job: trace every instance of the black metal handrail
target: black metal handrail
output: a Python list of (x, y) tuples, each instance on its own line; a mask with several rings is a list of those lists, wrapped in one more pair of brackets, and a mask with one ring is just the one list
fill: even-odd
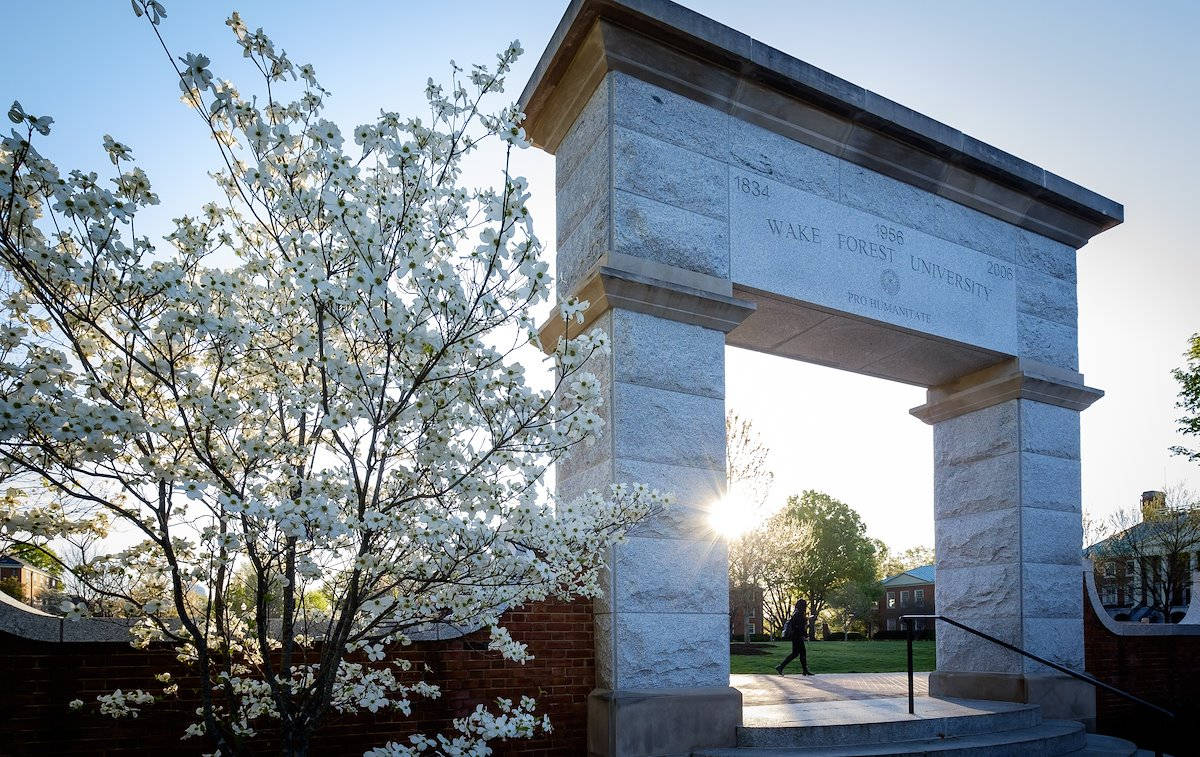
[(906, 629), (907, 645), (908, 691), (908, 714), (914, 714), (913, 620), (929, 620), (942, 621), (1060, 672), (1110, 692), (1142, 706), (1158, 712), (1171, 719), (1176, 717), (1175, 713), (1086, 674), (1075, 671), (1031, 653), (1016, 646), (942, 615), (933, 614), (929, 615), (905, 615), (900, 618)]

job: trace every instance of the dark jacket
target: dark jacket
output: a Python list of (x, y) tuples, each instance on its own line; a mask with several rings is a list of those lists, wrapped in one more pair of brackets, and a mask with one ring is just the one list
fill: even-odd
[(798, 639), (802, 640), (806, 638), (806, 618), (803, 612), (795, 611), (792, 616), (785, 624), (783, 631), (783, 638), (791, 640)]

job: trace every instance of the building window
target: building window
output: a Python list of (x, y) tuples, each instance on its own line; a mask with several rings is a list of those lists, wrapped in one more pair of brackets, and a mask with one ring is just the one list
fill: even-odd
[(1116, 578), (1116, 565), (1110, 562), (1105, 564), (1104, 571), (1104, 576), (1107, 578)]
[(756, 634), (756, 627), (752, 622), (747, 625), (747, 632), (748, 636), (752, 636)]
[[(896, 602), (895, 593), (888, 591), (887, 594), (887, 608), (895, 608)], [(893, 631), (894, 629), (888, 629)]]
[(924, 593), (924, 589), (918, 589), (914, 591), (914, 602), (916, 607), (922, 608), (925, 606)]
[(1117, 605), (1117, 595), (1116, 586), (1112, 585), (1107, 585), (1103, 588), (1102, 595), (1102, 604), (1107, 605)]
[(901, 608), (905, 608), (909, 607), (909, 591), (900, 591), (900, 604)]
[(891, 631), (895, 631), (897, 627), (897, 622), (895, 618), (888, 618), (887, 621), (887, 630)]

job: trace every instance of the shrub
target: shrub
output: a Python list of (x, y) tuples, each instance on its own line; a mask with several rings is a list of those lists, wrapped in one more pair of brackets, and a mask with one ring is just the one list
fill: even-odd
[(0, 590), (22, 602), (26, 601), (25, 590), (24, 586), (19, 578), (14, 577), (0, 578)]

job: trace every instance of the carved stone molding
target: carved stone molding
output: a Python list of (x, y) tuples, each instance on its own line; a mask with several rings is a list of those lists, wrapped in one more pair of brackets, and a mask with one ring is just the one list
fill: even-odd
[(552, 352), (563, 333), (573, 337), (587, 330), (596, 319), (612, 308), (624, 309), (700, 326), (727, 333), (744, 321), (756, 309), (753, 303), (712, 289), (730, 289), (729, 282), (673, 267), (611, 253), (604, 256), (575, 291), (573, 297), (590, 302), (583, 322), (572, 321), (568, 324), (555, 314), (540, 330), (541, 343), (547, 352)]
[(1026, 359), (1012, 358), (1001, 363), (928, 390), (926, 404), (909, 410), (911, 414), (928, 424), (933, 424), (1014, 399), (1024, 399), (1081, 411), (1103, 396), (1103, 391), (1085, 385), (1081, 374)]
[(527, 117), (525, 128), (534, 144), (553, 153), (597, 86), (611, 70), (625, 73), (811, 146), (1079, 249), (1098, 233), (1123, 221), (1122, 205), (928, 117), (835, 76), (674, 3), (661, 0), (575, 0), (567, 10), (520, 100)]

